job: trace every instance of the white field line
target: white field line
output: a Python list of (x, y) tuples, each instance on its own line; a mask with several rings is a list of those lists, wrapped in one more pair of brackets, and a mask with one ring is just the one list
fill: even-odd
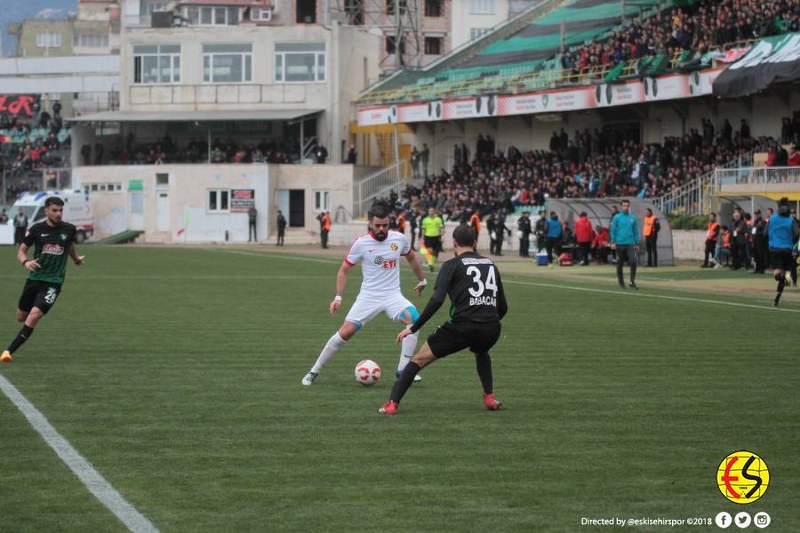
[(651, 294), (642, 291), (598, 289), (593, 288), (579, 287), (556, 284), (531, 282), (512, 280), (503, 280), (503, 284), (512, 284), (577, 291), (635, 297), (698, 303), (728, 306), (779, 312), (794, 313), (800, 313), (800, 310), (777, 307), (716, 300)]
[(44, 415), (17, 390), (4, 376), (0, 375), (0, 389), (22, 413), (37, 432), (96, 498), (124, 524), (130, 531), (135, 533), (158, 532), (157, 528), (144, 516), (122, 497), (104, 477), (52, 426)]

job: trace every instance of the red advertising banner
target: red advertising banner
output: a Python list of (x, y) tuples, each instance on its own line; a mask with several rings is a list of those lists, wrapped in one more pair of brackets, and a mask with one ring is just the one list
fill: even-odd
[(616, 84), (602, 84), (566, 89), (553, 89), (514, 95), (477, 95), (473, 97), (361, 108), (357, 110), (358, 125), (363, 126), (396, 123), (431, 122), (438, 121), (573, 111), (694, 97), (711, 94), (713, 82), (724, 68), (715, 68), (688, 74), (669, 74), (661, 77), (638, 79)]
[(251, 207), (255, 207), (255, 191), (251, 189), (243, 190), (235, 189), (231, 191), (230, 212), (235, 213), (247, 213)]
[(9, 114), (16, 117), (31, 118), (38, 114), (40, 95), (0, 95), (0, 114)]

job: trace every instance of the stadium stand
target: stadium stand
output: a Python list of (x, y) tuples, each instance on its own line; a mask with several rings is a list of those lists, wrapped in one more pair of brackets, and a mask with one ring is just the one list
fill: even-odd
[(558, 87), (586, 83), (609, 83), (637, 77), (654, 76), (673, 71), (686, 71), (707, 66), (726, 49), (747, 46), (758, 38), (800, 30), (800, 4), (792, 0), (778, 0), (766, 3), (755, 0), (679, 0), (673, 1), (643, 0), (625, 3), (607, 0), (569, 0), (545, 9), (533, 11), (512, 34), (495, 41), (486, 40), (483, 47), (472, 47), (425, 71), (405, 72), (358, 99), (359, 105), (421, 101), (486, 93), (507, 94), (548, 87)]
[[(524, 153), (512, 146), (505, 153), (480, 148), (480, 143), (469, 165), (456, 165), (449, 171), (444, 170), (426, 179), (422, 187), (408, 186), (394, 203), (398, 208), (423, 210), (433, 206), (452, 220), (466, 220), (474, 211), (484, 216), (493, 211), (513, 212), (518, 209), (545, 206), (547, 199), (620, 197), (625, 196), (646, 199), (666, 194), (733, 161), (740, 161), (742, 166), (751, 166), (754, 153), (773, 152), (778, 141), (768, 137), (752, 139), (737, 132), (729, 138), (723, 130), (717, 136), (693, 128), (690, 133), (680, 138), (667, 136), (662, 144), (643, 145), (631, 140), (613, 139), (603, 132), (577, 131), (571, 139), (564, 132), (560, 135), (554, 132), (549, 151), (528, 151)], [(761, 158), (762, 164), (767, 164), (766, 155)], [(703, 119), (703, 125), (711, 123)]]

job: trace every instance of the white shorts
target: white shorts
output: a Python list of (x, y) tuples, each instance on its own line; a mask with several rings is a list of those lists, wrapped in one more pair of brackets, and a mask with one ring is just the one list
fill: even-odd
[(401, 314), (409, 308), (413, 308), (412, 318), (416, 318), (418, 314), (414, 305), (401, 294), (399, 293), (392, 295), (380, 295), (376, 296), (359, 294), (356, 300), (346, 316), (345, 321), (353, 323), (358, 329), (373, 319), (381, 312), (385, 313), (387, 317), (394, 321), (398, 320)]

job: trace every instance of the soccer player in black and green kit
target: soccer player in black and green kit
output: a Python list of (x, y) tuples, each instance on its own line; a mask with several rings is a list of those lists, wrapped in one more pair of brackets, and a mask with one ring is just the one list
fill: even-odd
[[(78, 256), (75, 246), (76, 229), (74, 225), (62, 221), (64, 201), (60, 198), (53, 196), (45, 200), (45, 210), (46, 220), (31, 227), (18, 250), (17, 259), (30, 273), (27, 279), (20, 298), (16, 317), (18, 322), (25, 323), (22, 328), (5, 351), (0, 356), (0, 362), (11, 362), (13, 353), (29, 338), (40, 319), (47, 313), (54, 304), (61, 290), (65, 277), (67, 257), (71, 257), (76, 265), (83, 265), (84, 256)], [(34, 259), (27, 258), (27, 251), (35, 243)]]
[(398, 344), (406, 336), (417, 332), (436, 313), (448, 295), (451, 299), (450, 320), (432, 333), (423, 346), (411, 359), (393, 386), (389, 399), (378, 411), (383, 414), (392, 415), (397, 413), (399, 402), (412, 384), (414, 376), (423, 368), (434, 361), (467, 348), (475, 354), (477, 371), (484, 391), (483, 401), (486, 408), (493, 411), (502, 406), (493, 393), (492, 365), (489, 351), (500, 337), (501, 327), (500, 321), (507, 312), (508, 308), (499, 272), (492, 260), (481, 256), (475, 252), (476, 233), (469, 225), (462, 224), (453, 231), (453, 244), (456, 257), (444, 263), (438, 276), (434, 293), (423, 311), (416, 321), (397, 336)]

